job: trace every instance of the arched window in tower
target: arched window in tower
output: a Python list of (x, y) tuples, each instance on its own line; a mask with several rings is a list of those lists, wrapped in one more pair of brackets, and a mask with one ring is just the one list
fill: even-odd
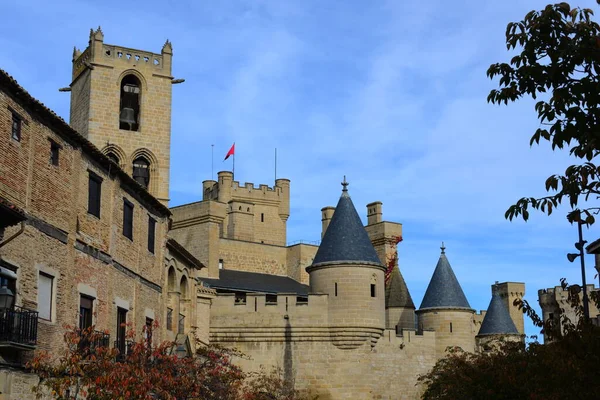
[(106, 156), (112, 161), (118, 165), (120, 165), (120, 160), (118, 156), (112, 151), (110, 151), (106, 153)]
[(141, 95), (141, 87), (139, 79), (134, 75), (127, 75), (121, 81), (119, 125), (119, 129), (134, 131), (138, 131), (139, 127), (140, 97)]
[(147, 189), (150, 181), (150, 163), (146, 158), (142, 157), (137, 157), (133, 162), (133, 178), (145, 188)]

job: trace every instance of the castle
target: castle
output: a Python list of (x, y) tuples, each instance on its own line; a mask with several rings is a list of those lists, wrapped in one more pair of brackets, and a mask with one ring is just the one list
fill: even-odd
[(129, 322), (138, 327), (160, 321), (160, 327), (152, 336), (152, 341), (174, 340), (182, 355), (193, 355), (198, 340), (237, 348), (250, 357), (236, 360), (246, 371), (271, 366), (281, 367), (285, 380), (324, 399), (418, 399), (417, 375), (428, 372), (449, 346), (458, 346), (467, 351), (490, 351), (497, 339), (523, 340), (523, 315), (512, 303), (526, 292), (523, 283), (509, 282), (492, 284), (492, 297), (487, 311), (475, 312), (467, 300), (449, 262), (444, 245), (421, 305), (417, 310), (398, 266), (397, 244), (402, 240), (402, 224), (384, 221), (381, 201), (367, 204), (367, 225), (363, 226), (344, 177), (338, 204), (321, 209), (322, 239), (320, 245), (301, 243), (287, 245), (287, 221), (290, 214), (291, 181), (277, 178), (274, 186), (237, 183), (230, 171), (219, 172), (217, 181), (204, 180), (202, 200), (168, 209), (172, 86), (176, 82), (171, 74), (173, 47), (167, 40), (159, 54), (105, 44), (102, 29), (90, 31), (89, 44), (85, 51), (74, 50), (69, 125), (31, 96), (6, 73), (0, 71), (0, 299), (10, 301), (0, 311), (0, 399), (32, 399), (28, 389), (37, 379), (20, 369), (36, 350), (60, 351), (64, 324), (108, 330), (106, 344), (127, 352), (122, 323)]

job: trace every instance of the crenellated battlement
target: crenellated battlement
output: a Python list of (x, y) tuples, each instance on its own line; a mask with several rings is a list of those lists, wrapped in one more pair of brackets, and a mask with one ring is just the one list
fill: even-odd
[(164, 44), (160, 54), (121, 46), (106, 44), (104, 42), (104, 36), (100, 27), (98, 29), (90, 31), (90, 38), (88, 47), (82, 52), (75, 47), (73, 54), (73, 80), (77, 77), (87, 68), (93, 67), (95, 65), (118, 65), (122, 68), (149, 68), (159, 74), (169, 76), (171, 71), (172, 44), (167, 40)]
[(203, 182), (203, 200), (217, 200), (226, 203), (233, 200), (251, 202), (268, 205), (274, 205), (278, 206), (283, 203), (289, 210), (289, 185), (290, 181), (287, 179), (277, 179), (276, 183), (273, 187), (266, 184), (259, 184), (257, 188), (253, 182), (245, 182), (242, 184), (238, 181), (233, 181), (233, 174), (228, 171), (222, 171), (218, 173), (219, 181), (209, 180)]

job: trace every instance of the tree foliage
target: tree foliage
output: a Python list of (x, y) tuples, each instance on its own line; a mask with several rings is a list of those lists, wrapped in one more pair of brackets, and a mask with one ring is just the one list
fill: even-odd
[(232, 356), (243, 357), (240, 352), (215, 346), (200, 346), (195, 357), (179, 357), (174, 351), (176, 344), (166, 341), (156, 345), (144, 338), (134, 341), (135, 333), (131, 328), (127, 333), (127, 353), (123, 357), (116, 348), (110, 348), (102, 342), (105, 333), (95, 331), (93, 326), (84, 330), (69, 327), (64, 335), (65, 351), (59, 358), (45, 352), (38, 355), (27, 365), (30, 371), (39, 375), (40, 383), (33, 389), (39, 399), (48, 394), (59, 400), (113, 400), (117, 399), (148, 400), (268, 400), (300, 400), (299, 394), (283, 381), (277, 370), (266, 373), (244, 374), (240, 368), (231, 362)]
[(529, 12), (522, 21), (509, 23), (506, 30), (506, 48), (520, 51), (507, 63), (492, 64), (487, 71), (488, 78), (499, 78), (499, 88), (491, 91), (487, 102), (498, 104), (512, 102), (526, 96), (539, 100), (534, 107), (541, 125), (531, 137), (530, 145), (539, 144), (540, 140), (549, 142), (553, 150), (568, 148), (570, 155), (580, 160), (580, 164), (569, 166), (562, 175), (552, 175), (545, 181), (545, 190), (551, 194), (543, 198), (526, 197), (519, 200), (507, 210), (505, 217), (511, 220), (519, 215), (526, 221), (529, 217), (528, 207), (550, 214), (566, 199), (571, 208), (567, 216), (570, 222), (576, 221), (580, 218), (588, 224), (594, 224), (594, 216), (600, 208), (592, 205), (579, 210), (581, 199), (597, 200), (600, 195), (600, 167), (595, 163), (600, 150), (600, 26), (592, 21), (593, 11), (589, 9), (571, 8), (569, 4), (564, 3), (549, 5), (542, 10)]
[[(561, 287), (569, 293), (568, 306), (575, 308), (578, 317), (576, 321), (570, 321), (563, 312), (555, 319), (545, 321), (536, 314), (526, 301), (515, 301), (542, 331), (551, 337), (550, 343), (542, 344), (535, 341), (526, 347), (523, 343), (503, 342), (494, 353), (467, 353), (457, 349), (450, 350), (447, 356), (439, 361), (429, 373), (420, 377), (419, 381), (427, 385), (423, 400), (472, 399), (506, 400), (533, 399), (557, 400), (597, 398), (597, 388), (591, 383), (600, 380), (600, 371), (597, 367), (600, 362), (600, 328), (584, 318), (579, 293), (570, 289), (563, 279)], [(597, 302), (599, 298), (595, 295), (591, 298)]]

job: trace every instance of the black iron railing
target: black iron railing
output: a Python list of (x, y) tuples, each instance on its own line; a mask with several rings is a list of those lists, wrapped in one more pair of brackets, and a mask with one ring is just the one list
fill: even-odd
[(101, 331), (95, 331), (93, 343), (93, 346), (96, 347), (108, 348), (110, 345), (110, 334), (105, 333)]
[(37, 345), (38, 312), (25, 309), (19, 307), (15, 307), (12, 309), (8, 309), (0, 310), (0, 342), (10, 342), (24, 345), (33, 346)]

